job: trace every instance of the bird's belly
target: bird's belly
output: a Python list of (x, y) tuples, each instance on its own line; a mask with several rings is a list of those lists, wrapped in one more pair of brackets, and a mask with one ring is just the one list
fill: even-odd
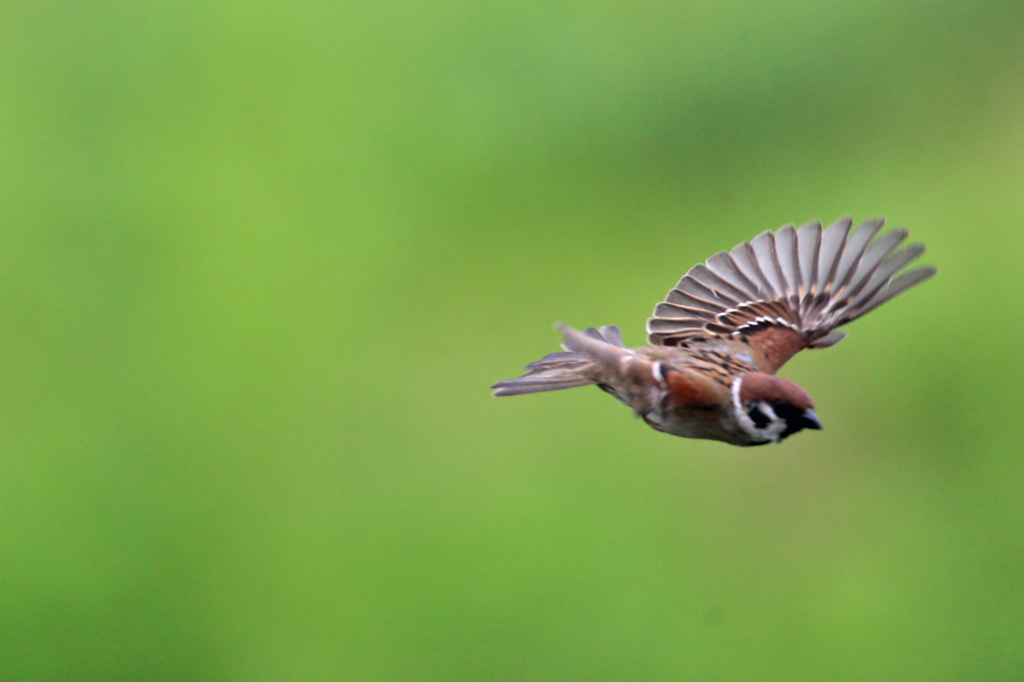
[(644, 416), (645, 421), (654, 429), (679, 437), (716, 440), (739, 445), (746, 445), (750, 439), (735, 425), (725, 418), (719, 409), (706, 409), (692, 408), (683, 410), (676, 410), (666, 414), (653, 411)]

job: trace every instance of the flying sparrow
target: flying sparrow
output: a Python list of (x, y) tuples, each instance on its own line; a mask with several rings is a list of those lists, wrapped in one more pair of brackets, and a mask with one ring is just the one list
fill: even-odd
[(556, 352), (528, 365), (524, 377), (494, 383), (496, 397), (596, 385), (627, 405), (653, 429), (682, 437), (718, 440), (744, 446), (777, 443), (800, 430), (822, 428), (807, 392), (790, 380), (774, 375), (788, 359), (804, 348), (826, 348), (839, 342), (846, 334), (835, 330), (935, 274), (934, 267), (921, 267), (897, 274), (926, 250), (920, 243), (897, 250), (908, 234), (905, 230), (889, 231), (876, 239), (884, 220), (869, 220), (852, 229), (848, 217), (823, 230), (820, 223), (769, 231), (693, 267), (655, 308), (647, 324), (649, 347), (625, 348), (617, 325), (579, 331), (560, 324), (565, 352)]

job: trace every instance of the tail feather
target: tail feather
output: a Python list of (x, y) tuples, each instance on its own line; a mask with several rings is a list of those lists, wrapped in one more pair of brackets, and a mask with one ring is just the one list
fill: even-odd
[(585, 353), (575, 352), (556, 352), (548, 355), (541, 359), (529, 364), (524, 368), (528, 370), (541, 369), (549, 369), (561, 364), (573, 365), (581, 361), (589, 361), (589, 357)]
[(565, 337), (563, 345), (565, 351), (552, 353), (526, 366), (527, 373), (516, 379), (500, 381), (492, 385), (495, 396), (508, 396), (543, 392), (596, 384), (601, 373), (601, 365), (618, 355), (623, 346), (619, 327), (612, 325), (604, 326), (599, 329), (593, 328), (580, 332), (563, 325), (557, 325)]
[(493, 395), (498, 397), (536, 393), (570, 388), (594, 384), (595, 382), (587, 379), (561, 380), (554, 378), (533, 381), (522, 378), (513, 380), (499, 381), (491, 386), (495, 389)]

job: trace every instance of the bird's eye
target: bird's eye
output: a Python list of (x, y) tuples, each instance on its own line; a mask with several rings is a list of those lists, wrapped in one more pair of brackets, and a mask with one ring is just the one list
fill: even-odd
[(790, 421), (797, 418), (801, 415), (801, 410), (786, 402), (781, 400), (773, 402), (774, 412), (781, 418), (787, 421)]

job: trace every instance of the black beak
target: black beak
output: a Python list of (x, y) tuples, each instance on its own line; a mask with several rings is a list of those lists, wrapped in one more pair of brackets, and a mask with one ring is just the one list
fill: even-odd
[(808, 408), (801, 415), (802, 426), (805, 428), (817, 430), (822, 430), (823, 427), (816, 414), (812, 409)]

